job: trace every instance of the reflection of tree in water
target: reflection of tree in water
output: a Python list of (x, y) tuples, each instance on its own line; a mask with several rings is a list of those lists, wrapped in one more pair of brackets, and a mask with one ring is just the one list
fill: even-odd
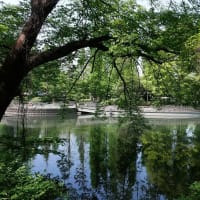
[(193, 144), (192, 153), (192, 158), (190, 160), (191, 165), (189, 171), (190, 175), (190, 179), (194, 181), (200, 181), (200, 161), (199, 163), (200, 159), (200, 124), (197, 124), (194, 133), (194, 138), (192, 140)]
[[(59, 126), (51, 128), (44, 127), (34, 128), (26, 128), (25, 140), (21, 138), (24, 137), (16, 127), (0, 126), (0, 133), (5, 132), (0, 141), (0, 152), (1, 154), (0, 161), (4, 162), (15, 159), (18, 154), (20, 161), (24, 162), (38, 154), (42, 154), (48, 159), (49, 153), (60, 156), (57, 162), (63, 180), (64, 180), (69, 191), (69, 199), (121, 199), (125, 200), (132, 199), (136, 191), (140, 193), (134, 200), (160, 199), (161, 194), (166, 194), (166, 199), (172, 199), (185, 191), (192, 182), (200, 180), (200, 125), (196, 125), (195, 129), (191, 126), (175, 126), (171, 128), (164, 126), (157, 126), (141, 136), (143, 155), (139, 153), (142, 157), (140, 160), (145, 164), (148, 174), (148, 180), (144, 180), (144, 183), (139, 183), (135, 180), (139, 170), (138, 165), (139, 156), (137, 156), (138, 150), (138, 142), (137, 129), (124, 126), (119, 127), (107, 124), (109, 125), (94, 125), (86, 128), (84, 133), (79, 133), (73, 134), (68, 130), (66, 134), (66, 126), (64, 130)], [(77, 147), (78, 153), (78, 161), (72, 164), (73, 156), (73, 152)], [(90, 159), (90, 170), (91, 186), (88, 177), (88, 168), (87, 163)], [(68, 183), (70, 178), (70, 173), (73, 173), (74, 179), (76, 183)], [(59, 134), (67, 137), (64, 142), (58, 138)], [(76, 139), (76, 146), (72, 146), (74, 135)], [(89, 159), (85, 157), (89, 147)], [(71, 165), (80, 164), (76, 168)], [(75, 171), (70, 170), (75, 168)], [(88, 131), (90, 133), (88, 138)]]
[(118, 146), (117, 148), (118, 152), (117, 167), (118, 171), (119, 189), (119, 196), (118, 194), (119, 199), (131, 199), (132, 195), (132, 188), (135, 183), (136, 168), (137, 150), (137, 142), (138, 140), (136, 136), (137, 133), (131, 132), (133, 131), (128, 131), (127, 128), (123, 128), (120, 132), (118, 139)]
[(90, 145), (90, 153), (89, 151), (90, 156), (90, 160), (91, 178), (91, 183), (94, 189), (98, 191), (99, 189), (100, 191), (99, 184), (99, 183), (103, 182), (103, 178), (105, 181), (106, 177), (106, 166), (105, 168), (107, 157), (106, 158), (107, 152), (107, 144), (106, 146), (107, 141), (105, 140), (107, 140), (105, 132), (105, 128), (100, 126), (95, 125), (95, 126), (91, 128), (90, 135), (90, 141), (89, 139)]
[(69, 130), (67, 137), (68, 136), (64, 144), (63, 144), (65, 148), (64, 149), (61, 153), (60, 151), (60, 160), (57, 161), (58, 165), (59, 168), (62, 176), (62, 179), (65, 180), (69, 178), (70, 173), (70, 169), (73, 164), (71, 160), (71, 134)]
[(14, 159), (18, 158), (19, 163), (25, 162), (32, 156), (36, 153), (36, 148), (35, 150), (36, 144), (36, 142), (32, 141), (30, 137), (26, 136), (28, 135), (27, 132), (31, 132), (31, 130), (25, 129), (24, 128), (22, 129), (18, 127), (14, 127), (2, 126), (1, 132), (2, 134), (0, 140), (0, 146), (1, 158), (5, 157), (4, 163), (11, 161), (16, 160)]
[(109, 129), (109, 133), (105, 132), (108, 131), (105, 127), (96, 126), (91, 129), (90, 136), (90, 159), (91, 175), (92, 187), (96, 188), (97, 194), (102, 199), (121, 199), (125, 200), (127, 199), (131, 199), (132, 195), (132, 188), (135, 182), (136, 165), (137, 149), (136, 151), (137, 142), (137, 138), (134, 132), (130, 131), (126, 128), (121, 128), (118, 132), (115, 127), (115, 129)]
[[(147, 168), (148, 173), (150, 182), (154, 184), (157, 189), (158, 193), (162, 193), (166, 195), (168, 199), (173, 199), (178, 196), (188, 191), (188, 186), (195, 181), (200, 179), (200, 173), (198, 173), (200, 169), (199, 158), (200, 158), (199, 154), (200, 150), (199, 129), (197, 126), (195, 130), (193, 138), (188, 137), (186, 129), (183, 125), (175, 127), (171, 130), (168, 128), (160, 126), (161, 127), (156, 127), (156, 130), (152, 130), (148, 132), (142, 136), (143, 150), (143, 159)], [(148, 186), (147, 188), (152, 188)]]
[(81, 193), (81, 199), (85, 198), (86, 199), (90, 197), (90, 192), (91, 192), (87, 187), (86, 183), (87, 183), (85, 171), (85, 134), (78, 134), (76, 139), (77, 141), (79, 156), (80, 163), (80, 167), (76, 168), (76, 173), (74, 177), (79, 188), (79, 193)]
[(88, 182), (85, 169), (85, 148), (87, 136), (84, 134), (76, 134), (76, 143), (78, 148), (79, 158), (79, 159), (75, 161), (76, 163), (80, 162), (79, 167), (76, 167), (75, 172), (73, 171), (74, 178), (75, 182), (75, 186), (73, 183), (67, 181), (70, 176), (70, 170), (73, 164), (75, 163), (72, 163), (72, 151), (74, 147), (71, 146), (71, 144), (72, 140), (70, 131), (69, 130), (67, 140), (64, 144), (64, 150), (60, 151), (60, 160), (57, 161), (62, 177), (62, 178), (65, 182), (66, 187), (68, 191), (68, 199), (94, 199), (96, 198), (94, 193), (92, 189), (88, 187), (87, 182)]
[[(24, 124), (20, 125), (20, 121), (17, 126), (11, 126), (1, 125), (0, 130), (1, 135), (0, 136), (0, 146), (1, 162), (4, 163), (8, 163), (16, 160), (16, 158), (19, 165), (18, 167), (22, 164), (27, 162), (30, 158), (34, 158), (35, 155), (40, 154), (44, 155), (45, 159), (48, 160), (49, 153), (58, 154), (59, 154), (58, 149), (58, 144), (61, 144), (64, 140), (60, 139), (53, 133), (51, 128), (45, 129), (46, 135), (41, 137), (41, 133), (44, 133), (44, 127), (34, 128), (27, 128)], [(51, 134), (55, 136), (51, 138)], [(56, 132), (59, 130), (52, 130)]]
[(91, 181), (94, 188), (97, 188), (101, 178), (104, 177), (105, 179), (105, 163), (107, 151), (107, 147), (105, 139), (106, 139), (105, 134), (105, 130), (103, 127), (97, 126), (93, 126), (90, 133), (90, 155), (91, 173)]

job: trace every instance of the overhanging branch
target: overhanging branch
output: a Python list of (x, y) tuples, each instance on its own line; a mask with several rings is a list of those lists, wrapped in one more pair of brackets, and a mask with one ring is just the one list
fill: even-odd
[(29, 70), (33, 69), (33, 68), (45, 63), (51, 61), (61, 58), (79, 49), (87, 47), (96, 48), (100, 50), (107, 51), (108, 49), (107, 47), (102, 44), (102, 42), (111, 39), (111, 37), (107, 35), (103, 36), (102, 36), (90, 39), (85, 39), (77, 41), (73, 41), (69, 43), (59, 47), (54, 47), (54, 48), (38, 54), (34, 55), (30, 57), (27, 63), (28, 69)]

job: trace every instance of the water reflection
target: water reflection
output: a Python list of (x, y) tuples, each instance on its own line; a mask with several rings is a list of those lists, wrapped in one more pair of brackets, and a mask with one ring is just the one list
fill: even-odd
[(92, 187), (99, 191), (103, 191), (100, 197), (102, 199), (131, 199), (132, 195), (132, 188), (135, 182), (136, 169), (137, 145), (137, 139), (134, 133), (131, 133), (126, 130), (122, 129), (117, 130), (117, 127), (103, 127), (95, 126), (91, 128), (90, 135), (90, 159), (91, 177), (91, 181)]
[(188, 186), (195, 181), (199, 181), (200, 179), (199, 173), (200, 167), (198, 160), (199, 158), (199, 150), (200, 141), (198, 137), (200, 129), (199, 124), (192, 123), (192, 129), (191, 126), (191, 122), (185, 124), (180, 123), (172, 126), (155, 126), (149, 131), (142, 135), (141, 139), (143, 146), (143, 162), (147, 169), (148, 173), (149, 181), (157, 187), (159, 191), (167, 196), (167, 199), (174, 199), (182, 194), (187, 193)]
[(127, 200), (132, 199), (136, 200), (151, 199), (173, 199), (181, 194), (186, 193), (190, 184), (200, 180), (200, 125), (198, 121), (184, 120), (158, 121), (150, 122), (152, 126), (141, 135), (137, 134), (141, 131), (127, 126), (120, 126), (116, 123), (105, 121), (100, 121), (70, 118), (65, 120), (45, 119), (32, 119), (27, 124), (25, 135), (21, 132), (15, 120), (7, 119), (4, 121), (7, 125), (0, 125), (0, 134), (1, 138), (0, 147), (0, 162), (6, 163), (18, 156), (21, 161), (28, 163), (31, 168), (32, 173), (39, 172), (45, 174), (49, 173), (62, 179), (68, 189), (69, 199), (119, 199)]

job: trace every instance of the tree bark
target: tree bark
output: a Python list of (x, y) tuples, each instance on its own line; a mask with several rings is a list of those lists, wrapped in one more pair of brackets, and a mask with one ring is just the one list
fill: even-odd
[(31, 0), (31, 14), (29, 18), (24, 25), (22, 30), (15, 44), (6, 58), (2, 66), (0, 66), (0, 120), (1, 120), (7, 108), (12, 100), (16, 95), (19, 88), (20, 84), (29, 71), (38, 66), (45, 63), (65, 56), (76, 50), (87, 47), (93, 47), (98, 48), (104, 51), (108, 49), (101, 43), (111, 38), (108, 36), (103, 36), (95, 38), (87, 39), (71, 42), (60, 47), (56, 47), (50, 50), (34, 55), (31, 54), (31, 49), (33, 46), (44, 22), (48, 15), (56, 5), (59, 0)]

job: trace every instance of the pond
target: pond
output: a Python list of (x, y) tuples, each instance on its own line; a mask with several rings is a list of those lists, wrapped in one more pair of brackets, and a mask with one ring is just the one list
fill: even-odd
[(0, 142), (0, 161), (5, 163), (17, 157), (29, 166), (31, 173), (39, 172), (42, 174), (50, 174), (51, 177), (57, 177), (64, 182), (68, 190), (68, 195), (69, 199), (98, 199), (107, 200), (118, 199), (127, 200), (132, 199), (136, 200), (151, 199), (160, 200), (173, 199), (187, 192), (189, 186), (195, 181), (200, 181), (200, 121), (197, 119), (159, 119), (149, 120), (149, 126), (142, 131), (138, 128), (121, 125), (114, 119), (102, 120), (96, 120), (89, 118), (74, 117), (66, 119), (42, 118), (32, 118), (27, 120), (26, 124), (25, 135), (20, 132), (20, 124), (15, 118), (5, 118), (0, 126), (0, 136), (9, 137), (9, 143)]

